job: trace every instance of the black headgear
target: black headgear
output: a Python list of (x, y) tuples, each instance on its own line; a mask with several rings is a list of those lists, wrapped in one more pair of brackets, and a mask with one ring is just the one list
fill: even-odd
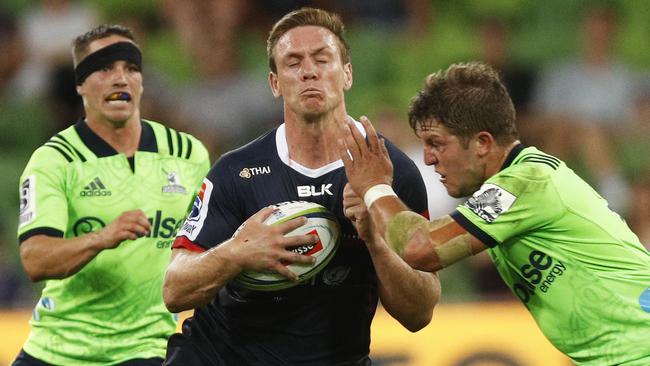
[(121, 60), (137, 65), (140, 70), (142, 70), (142, 56), (139, 48), (130, 42), (118, 42), (110, 45), (88, 55), (79, 63), (75, 69), (75, 77), (77, 85), (81, 85), (88, 76), (94, 72), (100, 70), (116, 61)]

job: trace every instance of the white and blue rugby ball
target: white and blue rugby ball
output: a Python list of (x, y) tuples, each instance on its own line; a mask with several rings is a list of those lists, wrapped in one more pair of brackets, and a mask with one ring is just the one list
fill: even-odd
[(335, 215), (323, 206), (312, 202), (302, 201), (288, 201), (273, 205), (278, 208), (264, 223), (268, 225), (276, 225), (304, 215), (308, 219), (306, 224), (286, 234), (285, 236), (312, 234), (317, 235), (319, 239), (318, 243), (299, 246), (291, 249), (295, 252), (316, 258), (314, 265), (288, 264), (287, 268), (298, 275), (298, 281), (291, 281), (274, 271), (259, 272), (255, 271), (243, 271), (234, 281), (245, 288), (261, 291), (272, 291), (285, 289), (306, 281), (314, 276), (326, 266), (334, 255), (338, 247), (340, 236), (340, 227)]

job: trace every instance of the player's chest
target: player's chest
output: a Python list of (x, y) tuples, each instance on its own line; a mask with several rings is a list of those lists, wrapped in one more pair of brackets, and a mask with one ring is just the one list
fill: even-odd
[(343, 190), (347, 181), (344, 172), (339, 170), (316, 176), (310, 176), (297, 172), (286, 166), (269, 164), (256, 167), (252, 167), (241, 169), (236, 173), (235, 181), (236, 191), (240, 192), (240, 197), (249, 211), (253, 213), (263, 207), (280, 202), (301, 200), (313, 202), (323, 205), (336, 214), (342, 210), (342, 204)]
[(186, 207), (195, 189), (195, 184), (191, 168), (187, 163), (154, 154), (135, 154), (133, 165), (136, 169), (132, 169), (131, 164), (127, 158), (121, 155), (112, 156), (85, 162), (70, 170), (66, 178), (66, 191), (70, 206), (80, 213), (94, 212), (103, 210), (120, 212), (126, 210), (138, 209), (149, 210), (182, 210)]

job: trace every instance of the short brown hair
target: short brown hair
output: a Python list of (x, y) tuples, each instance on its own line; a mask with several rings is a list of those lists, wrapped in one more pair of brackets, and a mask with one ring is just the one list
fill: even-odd
[(277, 66), (274, 59), (273, 52), (274, 48), (281, 37), (291, 29), (301, 26), (319, 26), (328, 29), (338, 38), (341, 60), (344, 64), (350, 62), (350, 49), (344, 37), (345, 28), (341, 19), (337, 14), (325, 11), (325, 10), (307, 7), (302, 8), (291, 12), (282, 17), (279, 21), (275, 23), (270, 32), (267, 41), (267, 54), (270, 68), (272, 72), (277, 72)]
[(130, 29), (120, 25), (101, 25), (75, 38), (72, 44), (73, 48), (73, 58), (75, 67), (80, 63), (85, 56), (87, 56), (88, 47), (93, 41), (115, 35), (121, 36), (131, 40), (138, 46)]
[(446, 70), (436, 72), (426, 77), (424, 88), (412, 99), (408, 114), (410, 126), (417, 132), (418, 126), (431, 120), (435, 119), (457, 136), (466, 144), (472, 136), (481, 131), (486, 131), (493, 135), (498, 144), (504, 145), (518, 139), (518, 134), (515, 124), (515, 110), (511, 99), (496, 70), (486, 64), (478, 62), (453, 64)]

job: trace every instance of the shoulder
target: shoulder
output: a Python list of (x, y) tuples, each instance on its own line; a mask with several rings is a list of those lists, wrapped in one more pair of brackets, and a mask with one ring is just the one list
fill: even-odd
[(73, 125), (57, 133), (52, 136), (32, 153), (29, 165), (40, 164), (50, 167), (61, 166), (65, 166), (77, 161), (84, 162), (86, 158), (80, 149), (84, 148), (80, 144), (78, 136)]
[(190, 134), (185, 132), (179, 131), (173, 128), (165, 126), (157, 122), (149, 120), (143, 120), (151, 126), (156, 137), (159, 153), (163, 154), (167, 154), (196, 163), (203, 163), (209, 160), (209, 154), (207, 149), (201, 140)]
[(208, 176), (213, 179), (224, 180), (224, 176), (246, 176), (251, 168), (261, 168), (271, 169), (267, 167), (272, 165), (274, 161), (279, 159), (275, 145), (275, 130), (272, 130), (236, 149), (231, 150), (221, 155), (210, 170)]
[(502, 171), (503, 175), (515, 175), (523, 179), (532, 180), (545, 180), (550, 179), (555, 172), (564, 164), (560, 159), (545, 153), (533, 147), (528, 147), (523, 150), (515, 159), (512, 165)]
[(550, 155), (544, 153), (534, 148), (529, 148), (524, 149), (514, 160), (512, 164), (487, 180), (487, 185), (491, 184), (504, 190), (517, 197), (528, 197), (540, 204), (549, 200), (553, 200), (557, 195), (557, 173), (564, 164), (561, 160)]
[(261, 160), (269, 160), (270, 157), (277, 157), (277, 153), (275, 141), (275, 133), (276, 129), (273, 129), (242, 146), (236, 149), (226, 152), (218, 159), (217, 163), (232, 165), (245, 164)]

